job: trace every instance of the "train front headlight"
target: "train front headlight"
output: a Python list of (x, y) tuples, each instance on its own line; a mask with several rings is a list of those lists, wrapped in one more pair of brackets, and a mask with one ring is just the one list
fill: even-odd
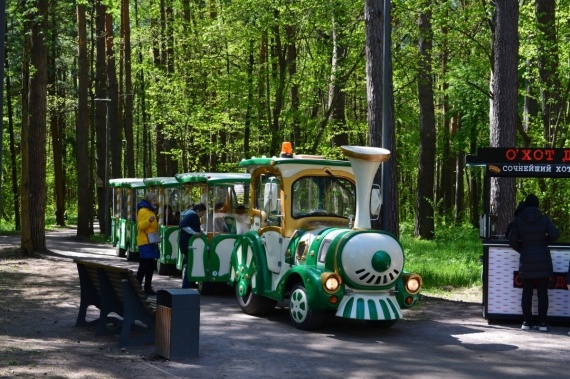
[(339, 275), (335, 273), (327, 272), (328, 273), (323, 273), (321, 276), (321, 284), (325, 292), (331, 294), (337, 292), (340, 287), (342, 283), (342, 279)]
[(419, 292), (423, 283), (422, 278), (417, 274), (404, 274), (403, 276), (406, 289), (410, 294), (415, 294)]

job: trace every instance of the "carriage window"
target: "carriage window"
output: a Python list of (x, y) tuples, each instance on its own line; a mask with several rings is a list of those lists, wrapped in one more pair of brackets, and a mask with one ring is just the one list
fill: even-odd
[(180, 220), (181, 209), (180, 190), (179, 188), (166, 188), (165, 191), (166, 204), (164, 206), (164, 225), (178, 225)]
[(356, 205), (355, 188), (353, 183), (346, 179), (338, 178), (314, 176), (315, 177), (304, 177), (298, 180), (293, 184), (292, 193), (292, 217), (299, 218), (310, 216), (332, 216), (345, 217), (354, 216), (356, 212)]
[(272, 175), (261, 175), (258, 184), (256, 203), (256, 208), (264, 212), (266, 219), (266, 225), (271, 226), (280, 226), (282, 217), (281, 210), (281, 199), (280, 182), (278, 178)]

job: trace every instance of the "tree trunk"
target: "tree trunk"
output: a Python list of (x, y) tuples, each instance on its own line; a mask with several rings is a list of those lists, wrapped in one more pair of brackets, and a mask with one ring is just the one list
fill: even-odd
[[(531, 128), (531, 124), (538, 114), (538, 105), (535, 84), (533, 79), (526, 77), (525, 80), (524, 112), (523, 117), (523, 129), (526, 133)], [(526, 70), (531, 70), (532, 66), (531, 62), (527, 60), (526, 63)]]
[[(108, 93), (109, 97), (107, 118), (110, 139), (108, 142), (108, 150), (111, 154), (110, 162), (111, 166), (110, 171), (111, 175), (107, 179), (122, 177), (121, 166), (122, 132), (120, 119), (118, 110), (119, 108), (118, 88), (114, 46), (114, 36), (113, 19), (111, 13), (105, 14), (105, 25), (106, 37), (107, 77)], [(106, 212), (109, 207), (111, 204), (106, 204)]]
[[(12, 104), (11, 83), (10, 76), (6, 76), (6, 105), (8, 121), (9, 142), (10, 150), (10, 161), (12, 184), (12, 191), (14, 215), (15, 230), (21, 230), (20, 205), (20, 193), (18, 183), (16, 145), (14, 129), (14, 120)], [(9, 70), (9, 62), (6, 58), (5, 63), (6, 72)]]
[[(150, 168), (150, 164), (152, 156), (152, 149), (150, 148), (150, 144), (147, 140), (149, 135), (148, 126), (148, 117), (146, 109), (146, 87), (144, 70), (140, 70), (139, 81), (139, 87), (138, 92), (140, 95), (140, 100), (139, 104), (140, 110), (141, 128), (139, 128), (136, 138), (132, 137), (137, 141), (134, 145), (134, 150), (141, 151), (142, 158), (142, 177), (150, 177), (152, 172)], [(138, 29), (139, 23), (138, 3), (135, 1), (135, 24)], [(143, 65), (143, 60), (142, 49), (139, 49), (138, 57), (138, 61), (141, 66)], [(154, 19), (150, 21), (152, 25)], [(143, 146), (139, 148), (139, 144)]]
[(96, 4), (96, 14), (95, 18), (96, 24), (96, 52), (95, 75), (95, 123), (97, 167), (96, 165), (97, 179), (97, 202), (98, 206), (97, 215), (99, 221), (100, 233), (105, 234), (105, 192), (108, 184), (103, 183), (107, 177), (106, 166), (108, 159), (107, 153), (106, 134), (107, 125), (106, 116), (106, 111), (108, 106), (106, 86), (106, 69), (105, 46), (105, 20), (106, 6), (102, 4), (102, 0), (98, 0)]
[(338, 24), (342, 18), (339, 14), (339, 17), (333, 16), (332, 45), (331, 77), (329, 87), (329, 102), (328, 107), (332, 107), (332, 111), (330, 117), (330, 123), (334, 126), (334, 130), (331, 130), (332, 134), (332, 147), (337, 147), (349, 144), (348, 137), (348, 132), (346, 129), (345, 104), (346, 99), (343, 82), (339, 76), (345, 59), (345, 53), (346, 49), (342, 41), (343, 31), (346, 26)]
[(556, 7), (556, 1), (550, 0), (536, 0), (536, 13), (538, 28), (542, 34), (538, 45), (538, 67), (540, 83), (541, 112), (544, 130), (544, 136), (548, 146), (556, 148), (558, 135), (565, 136), (565, 131), (558, 130), (560, 121), (559, 117), (563, 110), (562, 108), (563, 104), (560, 94), (563, 92), (561, 88), (561, 82), (558, 74), (559, 58), (557, 38), (555, 9)]
[(254, 42), (252, 39), (249, 44), (249, 49), (247, 69), (247, 82), (248, 86), (247, 89), (247, 108), (245, 113), (244, 130), (243, 140), (244, 152), (242, 158), (246, 159), (250, 157), (250, 138), (251, 128), (253, 120), (254, 98), (254, 87), (253, 83), (254, 77), (253, 78), (255, 62), (254, 53)]
[[(110, 211), (112, 198), (108, 181), (112, 178), (116, 178), (121, 177), (121, 158), (120, 156), (122, 136), (121, 124), (118, 115), (118, 88), (116, 70), (114, 46), (114, 38), (113, 19), (110, 13), (105, 13), (106, 59), (107, 89), (108, 93), (107, 114), (106, 136), (105, 138), (107, 163), (105, 168), (107, 173), (104, 185), (105, 189), (104, 212), (105, 216), (104, 221), (104, 229), (105, 234), (110, 234)], [(110, 160), (108, 155), (110, 151), (111, 155)]]
[[(490, 141), (492, 147), (505, 147), (514, 146), (517, 119), (518, 89), (518, 52), (519, 48), (518, 27), (519, 6), (517, 1), (505, 0), (496, 0), (496, 22), (494, 39), (493, 43), (494, 61), (492, 87), (492, 95)], [(497, 217), (497, 231), (505, 230), (512, 217), (515, 204), (515, 183), (514, 178), (492, 178), (491, 183), (491, 210)]]
[[(165, 10), (165, 15), (166, 25), (164, 39), (166, 43), (165, 51), (166, 55), (166, 64), (167, 74), (171, 81), (173, 79), (175, 70), (174, 62), (175, 58), (174, 47), (174, 18), (172, 4), (170, 1)], [(178, 161), (172, 153), (178, 146), (175, 138), (170, 135), (165, 135), (165, 148), (166, 174), (168, 176), (174, 176), (178, 171)], [(222, 130), (221, 134), (225, 134), (225, 130)], [(172, 127), (172, 122), (169, 122), (169, 126)], [(218, 153), (216, 151), (214, 155)], [(226, 137), (224, 136), (222, 140)]]
[(296, 36), (295, 30), (292, 25), (286, 25), (285, 29), (286, 33), (287, 45), (286, 47), (288, 74), (292, 83), (290, 88), (291, 106), (291, 127), (293, 130), (293, 147), (302, 145), (301, 136), (299, 114), (300, 97), (299, 92), (299, 85), (297, 77), (297, 45), (295, 40)]
[[(60, 226), (65, 226), (65, 177), (63, 169), (63, 149), (62, 144), (63, 138), (63, 130), (60, 121), (60, 116), (62, 112), (58, 109), (55, 109), (49, 113), (49, 120), (52, 146), (54, 170), (54, 182), (55, 212), (56, 224)], [(59, 94), (60, 88), (56, 79), (57, 70), (56, 63), (57, 50), (58, 30), (56, 26), (55, 16), (52, 12), (51, 16), (50, 29), (52, 30), (51, 37), (51, 44), (53, 52), (49, 55), (48, 84), (49, 97), (56, 99)]]
[(123, 0), (122, 10), (123, 14), (122, 21), (123, 30), (124, 52), (125, 80), (125, 87), (124, 132), (126, 143), (124, 155), (125, 155), (125, 161), (124, 163), (128, 177), (135, 177), (134, 148), (133, 125), (133, 93), (131, 59), (130, 22), (129, 0)]
[(418, 91), (420, 115), (420, 138), (418, 164), (417, 200), (414, 235), (431, 240), (434, 236), (434, 173), (436, 140), (433, 84), (431, 79), (432, 71), (431, 61), (433, 32), (431, 26), (431, 10), (421, 10), (418, 21), (420, 31), (419, 50), (420, 59), (418, 77)]
[(30, 65), (31, 37), (29, 34), (31, 30), (31, 19), (27, 18), (25, 22), (24, 47), (22, 53), (22, 83), (21, 98), (22, 110), (21, 115), (22, 119), (21, 128), (21, 155), (22, 159), (21, 188), (21, 232), (21, 244), (24, 254), (33, 251), (31, 239), (31, 235), (29, 211), (30, 198), (29, 189), (30, 184), (29, 161), (29, 146), (27, 142), (30, 134), (29, 111), (29, 104), (28, 100), (30, 80)]
[[(154, 66), (158, 69), (164, 71), (165, 57), (164, 35), (165, 23), (165, 17), (164, 0), (160, 0), (160, 17), (161, 15), (159, 32), (155, 31), (154, 33), (155, 41), (153, 48), (153, 56)], [(155, 145), (156, 153), (156, 172), (157, 176), (166, 176), (166, 157), (163, 153), (165, 145), (164, 131), (164, 125), (162, 119), (155, 124), (156, 141)], [(162, 99), (158, 98), (156, 100), (157, 105), (161, 107)], [(152, 177), (152, 163), (149, 156), (150, 172)], [(150, 132), (147, 137), (150, 143), (151, 137)], [(156, 21), (155, 24), (155, 30), (157, 30)]]
[(449, 53), (447, 44), (448, 34), (448, 29), (446, 25), (441, 28), (443, 39), (440, 56), (442, 71), (442, 81), (441, 88), (443, 93), (442, 110), (442, 137), (441, 139), (443, 146), (442, 162), (440, 171), (441, 183), (441, 196), (438, 196), (437, 201), (442, 200), (442, 215), (451, 215), (454, 209), (456, 192), (453, 190), (457, 182), (456, 177), (457, 173), (456, 166), (456, 155), (452, 151), (451, 143), (455, 135), (455, 128), (451, 121), (451, 107), (449, 103), (449, 98), (447, 94), (449, 87), (447, 80), (448, 74), (448, 55)]
[[(279, 155), (281, 142), (283, 138), (280, 120), (282, 111), (284, 106), (286, 85), (287, 67), (285, 56), (286, 52), (283, 46), (279, 26), (273, 26), (273, 38), (274, 44), (273, 49), (274, 55), (277, 59), (277, 64), (272, 65), (273, 67), (273, 75), (277, 80), (275, 92), (274, 104), (272, 113), (270, 154), (274, 154)], [(280, 17), (279, 11), (275, 10), (274, 13), (276, 19)]]
[(85, 6), (77, 3), (77, 21), (78, 43), (78, 109), (76, 123), (76, 143), (77, 181), (78, 207), (77, 236), (86, 237), (90, 236), (92, 232), (90, 225), (92, 202), (90, 192), (85, 189), (86, 184), (89, 183), (88, 156), (89, 149), (88, 140), (89, 125), (88, 94), (88, 84), (89, 86), (88, 71), (89, 64), (87, 54), (86, 31)]
[[(384, 0), (365, 0), (364, 9), (365, 31), (366, 80), (367, 96), (367, 122), (370, 146), (377, 147), (381, 147), (382, 143), (383, 81), (383, 33), (382, 27), (384, 20), (384, 15), (382, 9)], [(374, 184), (382, 184), (381, 170), (378, 170), (374, 180)], [(374, 229), (380, 229), (380, 224), (382, 220), (371, 224)], [(387, 206), (387, 199), (383, 199), (383, 206)]]
[[(464, 183), (465, 169), (465, 155), (462, 150), (455, 155), (455, 177), (454, 216), (454, 222), (459, 226), (463, 221), (464, 207), (464, 195), (465, 187)], [(460, 117), (456, 116), (451, 119), (450, 123), (453, 136), (458, 133), (461, 126)]]
[(31, 244), (21, 247), (28, 253), (35, 251), (44, 251), (46, 247), (45, 240), (45, 215), (46, 193), (46, 132), (47, 128), (46, 121), (47, 95), (47, 50), (44, 38), (47, 34), (48, 0), (38, 0), (36, 11), (30, 13), (31, 27), (31, 46), (30, 63), (36, 69), (30, 79), (28, 102), (28, 108), (30, 113), (29, 128), (29, 134), (27, 139), (28, 149), (28, 166), (29, 178), (33, 178), (33, 183), (28, 180), (28, 188), (22, 192), (29, 194), (29, 207), (27, 216), (29, 221), (30, 239)]

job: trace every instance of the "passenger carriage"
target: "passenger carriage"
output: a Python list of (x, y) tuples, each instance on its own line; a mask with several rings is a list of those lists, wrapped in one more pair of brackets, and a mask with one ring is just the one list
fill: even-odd
[(157, 262), (157, 271), (159, 275), (175, 274), (176, 270), (176, 263), (178, 255), (178, 239), (180, 214), (182, 209), (181, 184), (173, 177), (153, 177), (144, 179), (144, 183), (150, 191), (156, 192), (158, 196), (157, 217), (161, 239), (159, 244), (160, 256)]
[(204, 233), (199, 237), (192, 236), (189, 241), (189, 252), (190, 258), (187, 266), (183, 266), (183, 256), (177, 255), (176, 268), (181, 271), (187, 270), (189, 281), (198, 283), (198, 289), (203, 294), (212, 292), (218, 284), (226, 285), (230, 276), (230, 258), (233, 247), (238, 237), (250, 229), (248, 196), (250, 175), (245, 173), (182, 173), (176, 175), (176, 180), (182, 185), (181, 198), (186, 210), (198, 203), (204, 203), (208, 210), (200, 223)]
[(130, 261), (138, 259), (138, 252), (136, 240), (137, 233), (136, 220), (137, 211), (136, 206), (137, 202), (143, 197), (147, 188), (142, 178), (118, 178), (108, 180), (112, 191), (111, 241), (114, 247), (116, 247), (116, 255), (119, 257), (125, 257)]

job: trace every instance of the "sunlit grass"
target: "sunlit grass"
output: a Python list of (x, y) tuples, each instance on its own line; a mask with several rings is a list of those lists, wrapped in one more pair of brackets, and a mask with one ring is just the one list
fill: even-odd
[(445, 228), (440, 227), (434, 240), (423, 240), (414, 238), (411, 233), (401, 233), (400, 240), (405, 252), (405, 266), (407, 271), (418, 273), (422, 276), (424, 283), (423, 287), (427, 291), (439, 291), (447, 287), (467, 287), (480, 286), (482, 266), (479, 259), (482, 254), (482, 247), (477, 230), (469, 226)]

